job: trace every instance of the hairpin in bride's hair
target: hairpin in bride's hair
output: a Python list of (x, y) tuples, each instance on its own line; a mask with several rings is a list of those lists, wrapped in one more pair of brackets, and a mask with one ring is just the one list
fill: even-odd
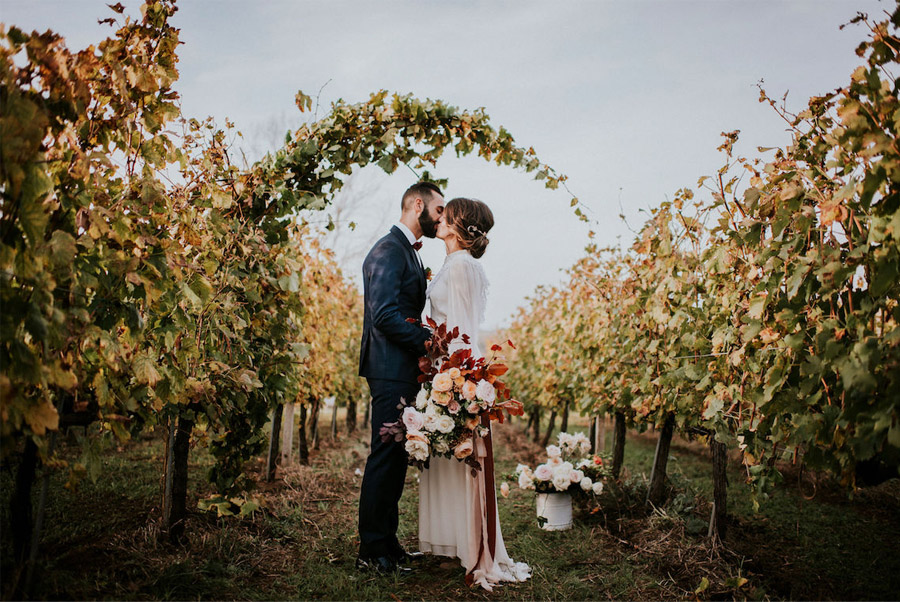
[(486, 236), (486, 233), (477, 228), (474, 224), (467, 226), (467, 230), (469, 234), (473, 234), (482, 237)]

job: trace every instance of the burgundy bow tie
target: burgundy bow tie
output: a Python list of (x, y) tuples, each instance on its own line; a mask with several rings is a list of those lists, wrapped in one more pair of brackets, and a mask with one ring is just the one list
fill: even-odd
[(420, 241), (416, 241), (412, 246), (416, 251), (420, 250), (422, 246), (422, 242)]

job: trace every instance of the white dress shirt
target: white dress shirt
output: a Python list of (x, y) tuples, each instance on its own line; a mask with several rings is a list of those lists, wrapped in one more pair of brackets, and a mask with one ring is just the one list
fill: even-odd
[[(417, 240), (413, 233), (404, 223), (398, 222), (396, 225), (401, 231), (405, 235), (411, 246), (414, 245)], [(421, 268), (423, 265), (422, 260), (417, 251), (416, 252), (416, 257)]]
[(408, 240), (411, 246), (418, 240), (413, 233), (406, 225), (399, 221), (396, 225), (404, 234)]

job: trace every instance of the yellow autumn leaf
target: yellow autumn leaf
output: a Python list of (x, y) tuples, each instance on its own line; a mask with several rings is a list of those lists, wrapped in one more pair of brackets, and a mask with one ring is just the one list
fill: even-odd
[(55, 407), (47, 401), (43, 401), (37, 403), (27, 404), (24, 415), (26, 421), (34, 434), (40, 436), (44, 435), (47, 430), (57, 430), (59, 425), (59, 416)]

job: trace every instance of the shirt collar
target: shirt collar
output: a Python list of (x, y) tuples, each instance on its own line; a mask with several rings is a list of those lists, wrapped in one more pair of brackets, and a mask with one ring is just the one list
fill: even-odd
[(411, 247), (417, 240), (412, 232), (405, 224), (398, 222), (396, 225), (397, 228), (401, 230), (408, 240)]

